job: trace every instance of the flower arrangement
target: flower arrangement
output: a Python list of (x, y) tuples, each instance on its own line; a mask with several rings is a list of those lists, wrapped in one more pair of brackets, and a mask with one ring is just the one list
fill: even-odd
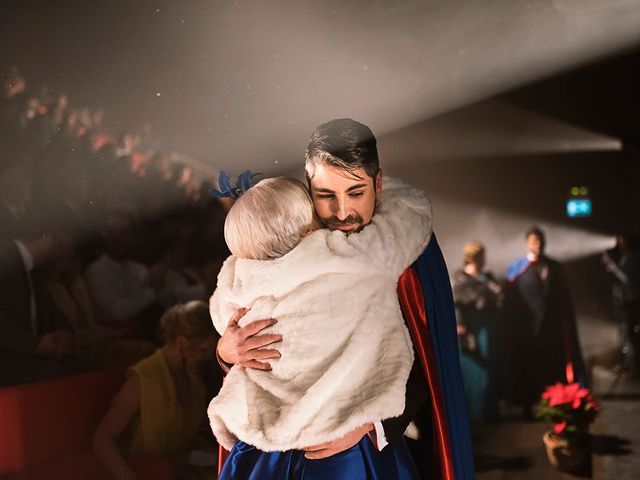
[(581, 387), (580, 383), (572, 383), (564, 384), (559, 382), (554, 385), (548, 386), (542, 394), (536, 417), (539, 419), (553, 423), (553, 433), (556, 438), (564, 438), (569, 445), (581, 443), (587, 434), (589, 426), (595, 419), (601, 408), (599, 404), (592, 396), (589, 389)]

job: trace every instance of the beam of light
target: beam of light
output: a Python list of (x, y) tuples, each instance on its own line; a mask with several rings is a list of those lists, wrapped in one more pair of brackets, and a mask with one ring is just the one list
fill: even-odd
[(399, 131), (387, 133), (378, 139), (381, 158), (401, 162), (407, 159), (418, 159), (422, 162), (437, 161), (498, 159), (506, 156), (541, 155), (586, 152), (617, 151), (622, 150), (622, 141), (610, 136), (595, 132), (497, 100), (489, 100), (409, 126)]
[(547, 243), (546, 253), (560, 262), (568, 262), (592, 256), (615, 246), (615, 237), (597, 232), (592, 232), (577, 226), (570, 225), (571, 219), (565, 224), (546, 221), (532, 216), (511, 214), (499, 210), (461, 203), (455, 200), (431, 197), (435, 207), (434, 226), (450, 269), (454, 270), (462, 266), (462, 250), (465, 243), (470, 240), (478, 240), (486, 246), (488, 267), (502, 277), (510, 262), (526, 254), (524, 232), (532, 225), (540, 226), (546, 235)]
[(296, 163), (312, 128), (325, 120), (346, 115), (368, 123), (378, 136), (551, 75), (633, 47), (639, 42), (640, 11), (635, 0), (581, 2), (574, 0), (496, 2), (342, 2), (331, 0), (324, 2), (297, 2), (294, 9), (289, 2), (235, 2), (202, 13), (203, 21), (197, 25), (191, 65), (194, 80), (190, 85), (190, 96), (197, 97), (198, 110), (185, 120), (174, 139), (199, 158), (218, 158), (224, 168), (236, 162), (253, 162), (245, 166), (259, 170), (276, 159)]

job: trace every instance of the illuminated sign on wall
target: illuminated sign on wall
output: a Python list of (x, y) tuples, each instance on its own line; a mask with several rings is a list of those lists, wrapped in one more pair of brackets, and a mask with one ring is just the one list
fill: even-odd
[(589, 217), (592, 213), (592, 204), (591, 199), (587, 196), (589, 192), (587, 187), (583, 186), (573, 186), (570, 190), (570, 197), (567, 201), (566, 208), (567, 215), (572, 218), (575, 217)]

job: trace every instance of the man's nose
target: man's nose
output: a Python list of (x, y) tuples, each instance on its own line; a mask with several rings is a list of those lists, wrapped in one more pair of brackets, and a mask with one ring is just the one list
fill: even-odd
[(336, 200), (335, 212), (335, 216), (341, 221), (348, 217), (347, 209), (347, 206), (346, 206), (344, 201), (340, 200)]

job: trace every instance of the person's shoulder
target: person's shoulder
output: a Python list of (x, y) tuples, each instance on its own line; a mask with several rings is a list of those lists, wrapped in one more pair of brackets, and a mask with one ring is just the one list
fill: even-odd
[(543, 258), (543, 262), (551, 268), (556, 269), (563, 269), (562, 265), (559, 261), (554, 258), (549, 257), (545, 255)]
[(508, 268), (514, 268), (523, 265), (528, 262), (528, 260), (526, 256), (522, 256), (517, 258), (513, 260), (508, 264)]
[(146, 265), (142, 263), (135, 260), (128, 260), (127, 259), (126, 264), (127, 269), (133, 272), (140, 274), (147, 272), (149, 270)]
[(513, 281), (523, 273), (526, 269), (529, 264), (529, 261), (526, 256), (515, 259), (509, 263), (506, 273), (506, 277), (509, 282)]
[(484, 274), (487, 279), (487, 280), (498, 283), (498, 280), (494, 273), (491, 271), (485, 271)]
[(129, 368), (128, 373), (128, 377), (137, 377), (139, 380), (160, 377), (163, 375), (163, 363), (164, 361), (162, 351), (163, 350), (159, 349), (150, 355), (144, 358)]
[(107, 268), (108, 263), (109, 265), (109, 260), (108, 256), (104, 253), (103, 253), (94, 260), (86, 267), (85, 272), (88, 273)]
[(461, 283), (466, 281), (468, 276), (468, 275), (463, 269), (459, 269), (455, 271), (454, 270), (452, 277), (453, 281), (457, 283)]

